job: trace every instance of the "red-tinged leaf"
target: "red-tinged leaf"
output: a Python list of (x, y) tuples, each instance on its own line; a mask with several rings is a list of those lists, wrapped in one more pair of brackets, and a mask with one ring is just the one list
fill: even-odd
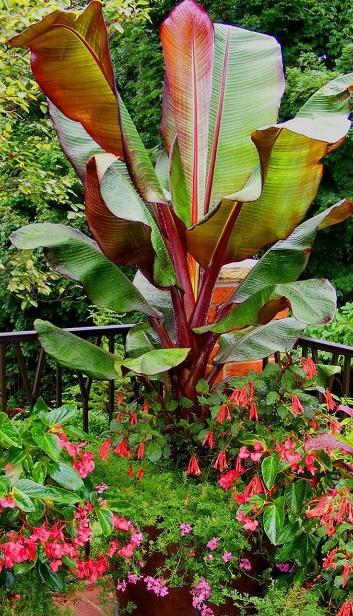
[(166, 152), (170, 154), (171, 149), (176, 133), (176, 128), (175, 123), (174, 112), (170, 92), (167, 75), (165, 75), (163, 89), (162, 110), (161, 133), (165, 148)]
[(118, 94), (120, 117), (120, 122), (123, 139), (125, 159), (127, 165), (132, 179), (136, 188), (143, 199), (148, 202), (165, 202), (164, 193), (146, 149), (125, 105)]
[(195, 224), (203, 213), (203, 205), (206, 175), (209, 110), (211, 91), (214, 42), (214, 30), (213, 25), (205, 10), (198, 5), (194, 0), (185, 0), (177, 6), (163, 23), (161, 29), (161, 36), (170, 95), (173, 107), (178, 141), (192, 213), (191, 219)]
[(317, 436), (307, 439), (304, 445), (304, 449), (307, 451), (310, 450), (329, 449), (327, 448), (338, 449), (353, 454), (353, 446), (346, 442), (330, 434), (326, 433), (322, 433)]
[(348, 415), (352, 417), (353, 417), (353, 409), (350, 407), (346, 405), (340, 404), (336, 409), (336, 411), (340, 411), (343, 412)]
[[(209, 133), (208, 160), (208, 171), (204, 210), (205, 214), (219, 204), (222, 198), (242, 189), (258, 162), (258, 154), (255, 146), (251, 139), (251, 132), (257, 128), (276, 122), (280, 103), (284, 88), (284, 80), (280, 44), (272, 37), (229, 25), (215, 24), (215, 47)], [(261, 96), (255, 95), (261, 91)]]
[(154, 254), (151, 243), (149, 227), (140, 222), (135, 222), (119, 218), (113, 214), (108, 209), (102, 197), (100, 188), (102, 179), (106, 170), (116, 159), (113, 155), (103, 154), (93, 157), (88, 163), (85, 178), (85, 194), (86, 214), (89, 227), (103, 253), (116, 264), (148, 266), (153, 262)]
[(77, 12), (56, 11), (21, 34), (12, 38), (9, 43), (14, 46), (28, 46), (32, 53), (31, 62), (34, 75), (41, 88), (52, 102), (70, 119), (81, 123), (87, 132), (102, 148), (123, 158), (123, 149), (119, 121), (119, 113), (112, 66), (110, 61), (107, 32), (103, 16), (101, 3), (94, 0), (77, 18)]

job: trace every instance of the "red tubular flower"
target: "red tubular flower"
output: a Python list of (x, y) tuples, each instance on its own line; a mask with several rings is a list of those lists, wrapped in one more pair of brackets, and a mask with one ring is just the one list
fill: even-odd
[(316, 365), (312, 359), (308, 357), (302, 357), (301, 359), (301, 363), (306, 375), (309, 379), (313, 378), (317, 373), (317, 369)]
[(115, 453), (120, 457), (125, 457), (129, 459), (131, 457), (131, 453), (128, 447), (128, 444), (126, 438), (123, 438), (117, 446), (115, 447), (114, 452)]
[(216, 420), (218, 423), (222, 423), (226, 420), (230, 420), (231, 418), (231, 414), (229, 408), (230, 407), (226, 404), (222, 404), (221, 406), (218, 414)]
[(105, 460), (107, 460), (109, 456), (110, 447), (111, 447), (112, 440), (109, 438), (110, 439), (106, 439), (102, 444), (99, 450), (99, 455), (100, 459)]
[(136, 414), (137, 413), (134, 413), (130, 415), (130, 425), (137, 425), (138, 423), (138, 418)]
[(291, 400), (291, 409), (293, 414), (298, 415), (302, 414), (304, 410), (303, 406), (300, 401), (297, 395), (293, 394), (292, 393)]
[(147, 413), (148, 413), (150, 407), (148, 401), (146, 400), (144, 400), (143, 409), (144, 412)]
[(339, 611), (336, 616), (353, 616), (353, 603), (349, 602), (351, 601), (346, 601), (341, 607)]
[(122, 392), (118, 392), (117, 397), (117, 403), (118, 405), (122, 404), (124, 397), (123, 399), (123, 394)]
[(130, 464), (128, 471), (128, 475), (131, 479), (134, 475), (134, 473), (133, 466)]
[(191, 476), (194, 475), (194, 476), (198, 476), (201, 474), (201, 470), (200, 470), (197, 458), (195, 455), (192, 455), (189, 462), (187, 470), (187, 474)]
[(255, 401), (250, 403), (249, 412), (249, 420), (252, 421), (252, 420), (257, 421), (259, 420), (257, 408)]
[(213, 468), (222, 472), (228, 468), (228, 465), (225, 452), (226, 451), (222, 450), (219, 453), (213, 466)]
[(145, 450), (145, 445), (143, 441), (139, 444), (139, 446), (137, 450), (137, 458), (138, 460), (142, 460), (144, 458)]
[(327, 390), (326, 390), (323, 395), (325, 399), (328, 411), (335, 410), (336, 406), (336, 404), (334, 400), (333, 399), (331, 392), (330, 392)]
[(211, 450), (214, 448), (214, 436), (212, 431), (208, 432), (202, 442), (202, 444), (203, 446), (208, 445)]
[(136, 476), (138, 480), (142, 480), (144, 476), (144, 469), (141, 467), (138, 471)]
[(235, 389), (230, 396), (229, 400), (233, 402), (238, 406), (239, 406), (239, 402), (240, 390), (236, 389)]

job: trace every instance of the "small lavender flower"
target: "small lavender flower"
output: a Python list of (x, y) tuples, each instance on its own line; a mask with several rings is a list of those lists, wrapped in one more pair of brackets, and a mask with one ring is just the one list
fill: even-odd
[(132, 584), (136, 584), (139, 579), (142, 577), (136, 574), (131, 574), (129, 571), (127, 575), (128, 582)]
[(147, 576), (143, 578), (146, 584), (147, 590), (153, 591), (155, 595), (158, 596), (162, 597), (168, 595), (169, 593), (168, 589), (165, 584), (163, 579), (159, 577), (155, 578), (151, 576)]
[(246, 571), (250, 571), (252, 567), (251, 564), (250, 560), (247, 558), (241, 558), (239, 564), (240, 568)]
[(192, 532), (192, 526), (189, 524), (185, 523), (181, 523), (179, 526), (181, 536), (185, 536)]
[(116, 587), (118, 591), (123, 592), (127, 591), (126, 590), (127, 585), (125, 580), (119, 581), (121, 580), (119, 580)]
[(226, 563), (230, 562), (233, 558), (233, 556), (231, 552), (224, 552), (224, 554), (222, 556), (222, 560)]
[(218, 545), (218, 539), (214, 537), (207, 543), (207, 548), (208, 548), (213, 551), (217, 549)]
[(295, 565), (287, 562), (283, 562), (281, 563), (276, 563), (276, 567), (278, 568), (280, 572), (285, 573), (291, 573), (294, 571), (295, 567)]

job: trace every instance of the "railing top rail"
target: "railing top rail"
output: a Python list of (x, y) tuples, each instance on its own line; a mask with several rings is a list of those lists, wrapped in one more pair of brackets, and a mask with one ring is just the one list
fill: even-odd
[[(126, 334), (133, 325), (134, 324), (121, 324), (117, 325), (95, 326), (85, 326), (81, 327), (65, 328), (66, 331), (76, 334), (84, 338), (92, 336), (109, 336), (121, 334)], [(14, 343), (35, 340), (39, 339), (36, 330), (31, 330), (27, 331), (20, 331), (0, 332), (0, 344)]]
[(353, 357), (353, 347), (325, 340), (307, 337), (303, 336), (298, 338), (295, 346), (299, 346), (307, 348), (314, 349), (326, 352), (333, 353), (350, 357)]

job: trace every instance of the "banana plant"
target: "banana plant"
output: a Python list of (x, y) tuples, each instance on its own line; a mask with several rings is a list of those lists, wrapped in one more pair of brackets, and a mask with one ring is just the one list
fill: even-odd
[[(154, 377), (165, 373), (161, 381), (174, 387), (174, 395), (195, 398), (195, 385), (202, 377), (212, 384), (223, 363), (261, 358), (291, 348), (307, 324), (328, 322), (333, 318), (336, 302), (335, 291), (327, 280), (301, 280), (317, 231), (347, 219), (353, 213), (353, 204), (345, 199), (302, 223), (317, 193), (323, 173), (322, 158), (341, 145), (350, 128), (350, 95), (353, 85), (353, 73), (336, 78), (313, 95), (292, 120), (278, 123), (278, 112), (285, 85), (280, 46), (273, 37), (226, 24), (213, 23), (204, 9), (195, 0), (183, 0), (164, 21), (160, 31), (165, 63), (161, 134), (164, 147), (153, 165), (115, 83), (101, 3), (93, 0), (81, 13), (57, 10), (9, 41), (12, 46), (29, 48), (33, 74), (48, 100), (49, 111), (62, 148), (84, 184), (86, 217), (92, 239), (65, 225), (33, 224), (17, 230), (10, 239), (18, 249), (44, 248), (50, 267), (81, 283), (91, 303), (118, 311), (139, 311), (145, 318), (130, 331), (127, 341), (128, 359), (123, 359), (64, 332), (48, 322), (36, 321), (35, 325), (44, 349), (62, 363), (99, 379), (115, 379), (122, 369)], [(219, 306), (214, 321), (209, 318), (212, 297), (222, 265), (262, 255), (250, 273), (225, 303)], [(120, 270), (124, 264), (137, 267), (133, 283)], [(288, 307), (289, 318), (272, 320), (278, 311)], [(206, 368), (217, 344), (211, 372)]]

